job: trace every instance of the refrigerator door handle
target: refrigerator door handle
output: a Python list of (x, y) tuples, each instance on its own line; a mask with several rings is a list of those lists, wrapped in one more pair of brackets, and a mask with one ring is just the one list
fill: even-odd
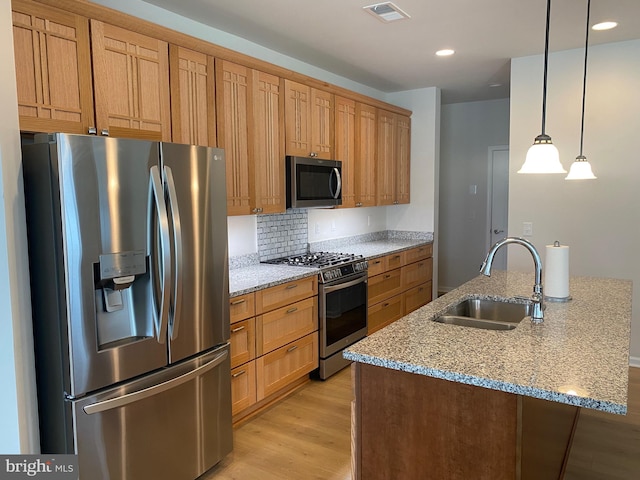
[(183, 279), (183, 253), (182, 230), (179, 207), (173, 175), (170, 167), (164, 165), (163, 170), (168, 192), (169, 206), (172, 218), (173, 238), (175, 251), (174, 266), (176, 275), (173, 294), (173, 305), (174, 319), (170, 327), (170, 337), (173, 341), (177, 337), (181, 314), (182, 289)]
[(125, 406), (132, 403), (169, 390), (185, 383), (197, 377), (202, 375), (220, 365), (228, 357), (228, 351), (224, 350), (216, 355), (213, 359), (201, 366), (195, 369), (177, 377), (167, 381), (141, 390), (110, 399), (84, 406), (83, 409), (85, 413), (90, 415)]
[(153, 219), (153, 207), (155, 206), (160, 233), (160, 247), (162, 258), (162, 269), (161, 296), (159, 313), (157, 307), (156, 289), (153, 285), (156, 273), (151, 272), (153, 305), (152, 309), (157, 341), (163, 344), (165, 340), (168, 321), (169, 301), (169, 289), (171, 278), (171, 271), (169, 237), (168, 221), (163, 189), (158, 167), (153, 165), (150, 169), (148, 202), (147, 237), (147, 247), (151, 260), (150, 269), (157, 268), (157, 259), (155, 255), (156, 244), (154, 244), (155, 236), (152, 231)]

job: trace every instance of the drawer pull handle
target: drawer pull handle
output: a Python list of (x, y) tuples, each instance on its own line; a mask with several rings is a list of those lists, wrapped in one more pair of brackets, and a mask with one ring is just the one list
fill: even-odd
[(385, 302), (383, 305), (383, 308), (385, 308), (389, 306), (390, 304)]
[(286, 312), (287, 314), (292, 313), (298, 310), (298, 308), (296, 307), (295, 307), (288, 309)]
[(395, 255), (394, 254), (393, 259), (397, 259), (400, 258), (400, 255)]
[(246, 328), (244, 327), (246, 326), (241, 326), (237, 327), (231, 330), (232, 333), (236, 333)]
[(381, 262), (381, 260), (378, 260), (371, 263), (375, 264), (380, 264)]
[(387, 274), (383, 277), (386, 279), (392, 278), (391, 277), (391, 275), (389, 274)]
[(236, 300), (231, 302), (231, 305), (234, 306), (242, 304), (246, 302), (246, 299), (239, 299), (241, 300)]
[(295, 284), (292, 284), (294, 285), (289, 285), (285, 288), (288, 290), (295, 288), (299, 285)]
[(296, 345), (294, 345), (289, 348), (288, 348), (286, 352), (288, 353), (292, 352), (298, 348), (298, 346)]
[(242, 370), (242, 371), (234, 373), (233, 375), (232, 373), (232, 378), (236, 378), (246, 373), (246, 370)]
[(424, 265), (424, 263), (422, 262), (418, 264), (418, 267), (423, 267)]

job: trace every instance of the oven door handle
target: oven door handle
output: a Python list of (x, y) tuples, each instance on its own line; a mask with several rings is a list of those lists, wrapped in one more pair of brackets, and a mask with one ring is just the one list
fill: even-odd
[(324, 293), (328, 293), (339, 290), (351, 287), (360, 283), (367, 282), (367, 275), (363, 275), (363, 276), (345, 283), (340, 283), (335, 285), (329, 286), (324, 286), (323, 289)]

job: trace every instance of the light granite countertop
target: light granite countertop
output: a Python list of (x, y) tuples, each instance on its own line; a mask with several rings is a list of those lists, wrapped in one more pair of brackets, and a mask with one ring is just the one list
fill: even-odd
[(626, 414), (627, 402), (632, 281), (589, 277), (570, 277), (571, 301), (564, 303), (546, 302), (544, 324), (534, 325), (526, 318), (512, 331), (497, 331), (443, 324), (431, 321), (454, 303), (469, 297), (492, 298), (508, 298), (531, 295), (534, 281), (534, 273), (494, 271), (491, 277), (479, 276), (346, 349), (342, 355), (349, 360), (557, 402), (619, 414)]
[[(319, 269), (313, 268), (287, 266), (259, 263), (257, 255), (250, 257), (247, 263), (238, 262), (241, 266), (229, 270), (229, 287), (230, 297), (234, 297), (284, 283), (319, 274)], [(368, 241), (342, 241), (347, 239), (340, 239), (340, 241), (323, 242), (321, 250), (311, 248), (313, 252), (324, 251), (347, 253), (362, 255), (368, 259), (412, 248), (421, 245), (432, 243), (431, 239), (413, 238), (388, 238)]]

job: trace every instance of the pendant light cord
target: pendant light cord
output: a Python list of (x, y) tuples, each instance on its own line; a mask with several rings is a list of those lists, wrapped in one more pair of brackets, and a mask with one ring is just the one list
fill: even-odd
[(588, 50), (589, 34), (590, 6), (591, 0), (587, 0), (586, 34), (584, 60), (583, 88), (582, 103), (581, 127), (580, 136), (580, 147), (579, 154), (581, 158), (583, 155), (583, 140), (584, 128), (585, 106), (586, 91), (587, 69), (587, 60)]
[(543, 83), (543, 92), (542, 115), (542, 126), (541, 131), (542, 135), (545, 135), (546, 103), (547, 83), (548, 52), (549, 50), (549, 41), (550, 19), (551, 0), (547, 0), (547, 9), (546, 22), (545, 41), (544, 60)]

